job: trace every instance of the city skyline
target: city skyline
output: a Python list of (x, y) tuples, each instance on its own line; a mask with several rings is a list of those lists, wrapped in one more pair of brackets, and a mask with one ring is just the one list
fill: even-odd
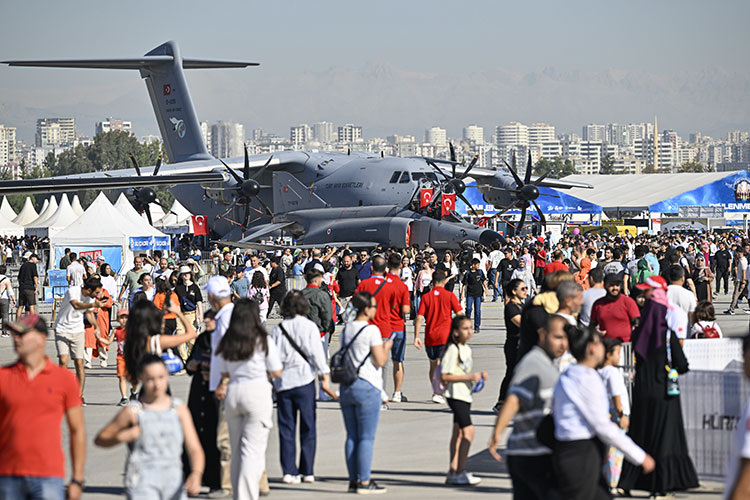
[[(0, 58), (136, 57), (169, 38), (177, 40), (186, 56), (259, 61), (261, 67), (243, 70), (189, 71), (187, 76), (199, 118), (204, 121), (231, 120), (285, 135), (290, 124), (321, 121), (361, 124), (371, 137), (395, 133), (421, 136), (425, 128), (438, 124), (456, 138), (465, 124), (474, 123), (487, 129), (509, 121), (552, 123), (559, 132), (577, 133), (582, 123), (641, 122), (658, 115), (662, 123), (684, 136), (696, 131), (719, 137), (734, 129), (750, 130), (750, 109), (744, 104), (750, 76), (740, 52), (750, 39), (741, 21), (750, 13), (750, 5), (739, 1), (724, 2), (721, 9), (696, 0), (657, 3), (640, 1), (606, 6), (585, 0), (573, 6), (549, 1), (531, 5), (497, 5), (492, 2), (473, 2), (458, 9), (451, 2), (385, 2), (376, 8), (335, 1), (323, 7), (302, 2), (266, 5), (231, 2), (209, 11), (199, 6), (150, 5), (147, 11), (84, 0), (76, 11), (53, 3), (40, 10), (22, 3), (10, 3), (0, 24)], [(156, 134), (156, 123), (142, 82), (135, 72), (30, 69), (0, 66), (0, 123), (14, 123), (24, 141), (38, 116), (73, 116), (83, 124), (109, 116), (126, 117), (139, 125), (138, 135)], [(111, 37), (99, 44), (103, 26), (95, 19), (118, 19), (118, 25), (129, 26), (127, 36)], [(720, 24), (722, 29), (705, 29), (706, 18)], [(32, 31), (17, 19), (34, 19)], [(208, 34), (206, 26), (221, 27)]]

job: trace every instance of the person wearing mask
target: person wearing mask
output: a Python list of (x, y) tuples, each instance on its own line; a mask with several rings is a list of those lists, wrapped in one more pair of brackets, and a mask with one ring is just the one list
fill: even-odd
[(514, 498), (534, 500), (556, 500), (560, 498), (556, 491), (552, 463), (552, 450), (537, 439), (537, 431), (545, 415), (549, 415), (552, 407), (552, 393), (560, 372), (553, 362), (567, 351), (566, 321), (560, 316), (553, 315), (548, 317), (545, 327), (541, 330), (538, 343), (516, 366), (509, 385), (508, 394), (497, 418), (488, 448), (491, 455), (497, 460), (502, 460), (497, 450), (504, 431), (513, 420), (513, 430), (507, 441), (506, 460), (514, 491)]
[(682, 310), (671, 304), (668, 298), (666, 281), (661, 276), (654, 276), (638, 287), (644, 291), (646, 302), (643, 308), (641, 321), (634, 332), (632, 341), (635, 353), (635, 382), (633, 386), (629, 437), (656, 459), (656, 471), (651, 475), (630, 463), (624, 463), (619, 486), (628, 494), (633, 488), (649, 491), (652, 496), (663, 496), (670, 492), (698, 487), (698, 479), (688, 450), (684, 427), (679, 391), (668, 391), (670, 373), (687, 373), (688, 363), (681, 346), (680, 339), (685, 337), (687, 329), (687, 316)]
[(518, 361), (518, 352), (520, 337), (520, 329), (523, 306), (528, 294), (528, 287), (523, 281), (516, 279), (510, 281), (506, 287), (505, 295), (507, 302), (504, 309), (504, 322), (506, 329), (506, 337), (503, 349), (506, 365), (505, 375), (502, 381), (497, 402), (493, 408), (493, 412), (498, 413), (502, 407), (503, 403), (506, 398), (508, 388), (514, 372), (515, 367)]
[(624, 342), (630, 341), (632, 331), (638, 324), (641, 314), (636, 303), (632, 298), (621, 293), (622, 287), (622, 282), (618, 274), (605, 275), (604, 284), (606, 295), (594, 302), (589, 323), (590, 328), (598, 328), (605, 337), (612, 338), (619, 338)]
[(554, 433), (556, 444), (553, 456), (553, 468), (558, 484), (558, 488), (561, 498), (575, 500), (603, 500), (611, 498), (610, 489), (605, 480), (602, 469), (604, 448), (600, 444), (611, 445), (622, 451), (626, 459), (647, 474), (651, 473), (655, 466), (654, 459), (622, 432), (616, 423), (610, 421), (606, 387), (597, 369), (604, 365), (605, 351), (600, 335), (595, 329), (568, 328), (568, 347), (576, 360), (560, 377), (554, 389), (552, 414), (554, 419)]
[(278, 378), (282, 372), (282, 365), (276, 345), (269, 338), (261, 322), (257, 304), (249, 299), (242, 299), (234, 304), (229, 324), (216, 349), (217, 370), (220, 374), (220, 381), (215, 392), (218, 399), (224, 402), (224, 410), (229, 432), (231, 453), (231, 481), (234, 498), (256, 500), (260, 493), (259, 485), (265, 469), (265, 453), (272, 423), (273, 404), (271, 379)]
[(391, 339), (383, 340), (380, 329), (370, 322), (375, 318), (378, 305), (375, 297), (367, 291), (356, 292), (351, 301), (357, 316), (354, 320), (346, 325), (341, 335), (341, 345), (346, 347), (354, 365), (359, 367), (357, 379), (349, 385), (340, 385), (340, 404), (347, 433), (345, 452), (349, 483), (348, 491), (352, 493), (369, 494), (386, 493), (386, 488), (377, 484), (371, 477), (371, 467), (375, 436), (381, 410), (382, 376), (382, 367), (386, 364), (389, 352), (393, 344)]
[(593, 269), (589, 272), (587, 277), (588, 287), (584, 287), (583, 298), (583, 305), (578, 317), (578, 323), (585, 327), (589, 326), (591, 317), (591, 313), (594, 303), (599, 299), (606, 296), (607, 292), (604, 287), (604, 279), (605, 275), (602, 268), (598, 267)]
[[(321, 378), (321, 389), (333, 399), (337, 399), (336, 394), (329, 387), (329, 375), (330, 371), (316, 325), (307, 318), (309, 305), (300, 291), (292, 291), (285, 296), (281, 304), (282, 322), (274, 328), (269, 339), (277, 346), (282, 364), (282, 375), (274, 380), (276, 395), (281, 465), (283, 474), (282, 482), (286, 484), (311, 483), (315, 482), (314, 467), (316, 447), (316, 423), (315, 378)], [(297, 417), (300, 422), (300, 461), (298, 467), (296, 461)]]
[(16, 314), (16, 321), (20, 321), (25, 309), (30, 314), (36, 314), (36, 299), (38, 292), (38, 285), (39, 279), (37, 267), (38, 257), (30, 252), (28, 250), (24, 255), (25, 262), (21, 266), (18, 272), (18, 285), (19, 291), (18, 308)]
[(10, 335), (5, 326), (10, 320), (11, 302), (14, 307), (16, 305), (16, 301), (11, 280), (6, 274), (7, 270), (7, 266), (3, 263), (0, 267), (0, 320), (2, 320), (2, 337), (9, 337)]
[(473, 309), (474, 315), (474, 332), (479, 333), (481, 325), (481, 306), (484, 296), (488, 294), (487, 281), (484, 272), (480, 267), (480, 260), (475, 258), (471, 261), (471, 267), (466, 273), (463, 280), (464, 288), (462, 295), (466, 297), (466, 316), (471, 318)]

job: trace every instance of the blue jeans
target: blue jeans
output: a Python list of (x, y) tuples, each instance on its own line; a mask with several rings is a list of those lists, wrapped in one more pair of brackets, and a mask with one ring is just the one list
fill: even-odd
[(476, 297), (466, 296), (466, 316), (471, 319), (472, 313), (472, 309), (474, 309), (474, 326), (475, 330), (480, 328), (481, 324), (481, 311), (482, 297), (480, 296)]
[(501, 285), (499, 282), (497, 288), (495, 285), (495, 281), (497, 274), (497, 268), (491, 268), (488, 273), (488, 278), (490, 287), (493, 291), (493, 301), (496, 301), (498, 297), (502, 295)]
[(6, 476), (0, 476), (0, 499), (17, 500), (63, 500), (65, 497), (65, 491), (63, 479), (59, 477)]
[[(295, 476), (299, 474), (306, 475), (313, 475), (316, 446), (316, 418), (315, 381), (306, 385), (283, 391), (277, 392), (277, 410), (279, 437), (280, 459), (283, 473)], [(296, 428), (298, 413), (300, 424), (300, 458), (299, 469), (296, 464)]]
[(346, 462), (350, 482), (358, 480), (364, 482), (370, 481), (370, 476), (375, 434), (381, 410), (381, 392), (370, 383), (358, 377), (355, 382), (348, 386), (341, 385), (340, 396), (340, 402), (347, 434), (345, 449)]

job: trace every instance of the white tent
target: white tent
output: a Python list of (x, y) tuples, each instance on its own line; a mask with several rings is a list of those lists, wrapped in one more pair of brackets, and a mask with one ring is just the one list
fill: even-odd
[(2, 202), (0, 204), (0, 215), (9, 221), (11, 221), (16, 218), (17, 215), (10, 205), (8, 201), (6, 196), (3, 196)]
[[(149, 206), (150, 211), (154, 225), (161, 219), (166, 215), (163, 208), (158, 204), (152, 202)], [(144, 221), (148, 223), (148, 219), (145, 210), (141, 217)]]
[(121, 193), (114, 205), (134, 226), (138, 228), (140, 236), (166, 236), (162, 232), (156, 229), (149, 224), (145, 217), (142, 217), (135, 209), (127, 198), (124, 193)]
[(24, 227), (20, 225), (16, 224), (4, 216), (0, 208), (0, 236), (24, 236)]
[(179, 226), (188, 224), (192, 215), (179, 201), (175, 199), (169, 213), (168, 213), (153, 225), (157, 227), (172, 226)]
[(35, 227), (26, 227), (26, 235), (35, 235), (41, 237), (49, 236), (50, 237), (66, 228), (78, 218), (68, 200), (67, 195), (63, 194), (57, 210), (39, 226)]
[(27, 224), (35, 220), (39, 216), (34, 208), (30, 198), (27, 197), (21, 210), (17, 216), (13, 220), (14, 223), (22, 226)]
[(73, 210), (78, 216), (82, 215), (84, 211), (81, 205), (80, 200), (78, 195), (76, 194), (73, 198), (71, 202), (71, 206)]
[(51, 196), (49, 200), (37, 218), (24, 226), (29, 227), (44, 227), (46, 220), (50, 218), (58, 209), (58, 204), (54, 196)]

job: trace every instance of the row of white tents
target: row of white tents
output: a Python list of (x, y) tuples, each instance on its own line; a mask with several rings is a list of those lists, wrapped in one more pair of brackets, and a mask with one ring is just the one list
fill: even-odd
[[(0, 203), (0, 236), (28, 236), (51, 237), (65, 229), (84, 214), (78, 195), (69, 200), (67, 195), (63, 194), (58, 202), (54, 196), (44, 200), (41, 210), (37, 213), (30, 198), (26, 198), (24, 205), (17, 215), (5, 196)], [(167, 229), (188, 226), (192, 214), (176, 200), (169, 212), (165, 214), (161, 208), (155, 204), (151, 206), (152, 213), (157, 219), (154, 223), (154, 227)], [(122, 193), (114, 206), (131, 216), (150, 226), (145, 217), (138, 214)], [(102, 217), (102, 221), (109, 220)]]

